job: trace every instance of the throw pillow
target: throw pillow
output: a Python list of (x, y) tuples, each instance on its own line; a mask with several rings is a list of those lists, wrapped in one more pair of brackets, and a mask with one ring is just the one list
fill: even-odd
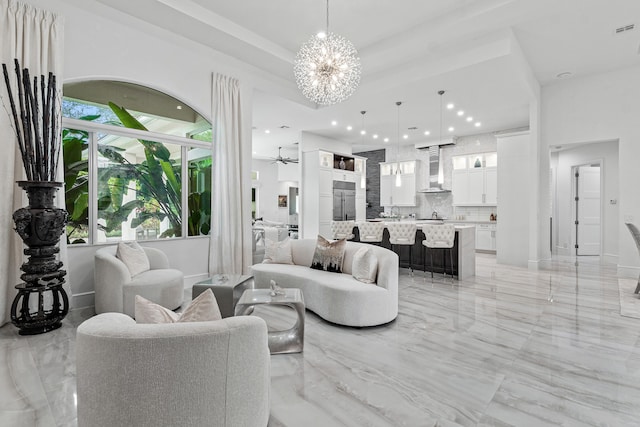
[(342, 266), (346, 245), (346, 240), (342, 239), (332, 242), (319, 235), (318, 234), (316, 247), (312, 261), (311, 268), (321, 270), (332, 272), (342, 273)]
[(354, 254), (352, 266), (352, 276), (357, 280), (362, 282), (371, 284), (376, 282), (376, 278), (378, 262), (377, 258), (371, 249), (363, 246)]
[(152, 302), (138, 295), (135, 298), (135, 315), (136, 323), (143, 324), (174, 323), (213, 321), (222, 319), (216, 298), (211, 289), (207, 289), (192, 301), (188, 307), (180, 314), (174, 312), (162, 306)]
[(119, 242), (116, 251), (116, 257), (124, 263), (132, 276), (134, 276), (146, 271), (150, 270), (150, 265), (149, 260), (143, 248), (135, 241), (129, 242)]
[(286, 264), (293, 264), (291, 248), (291, 242), (289, 238), (287, 238), (281, 241), (277, 241), (266, 239), (265, 250), (265, 254), (264, 258), (263, 263)]

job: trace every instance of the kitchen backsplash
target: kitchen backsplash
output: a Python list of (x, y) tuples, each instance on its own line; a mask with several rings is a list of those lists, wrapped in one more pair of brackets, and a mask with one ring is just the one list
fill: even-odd
[(491, 217), (491, 214), (496, 215), (496, 211), (497, 211), (495, 206), (479, 206), (477, 207), (454, 207), (453, 215), (450, 219), (458, 220), (473, 221), (489, 221)]
[[(479, 221), (488, 221), (492, 212), (496, 214), (496, 207), (452, 207), (452, 193), (434, 193), (430, 194), (418, 193), (416, 197), (416, 207), (398, 207), (393, 210), (406, 217), (415, 213), (416, 218), (431, 218), (433, 211), (437, 212), (439, 217), (454, 219), (458, 216), (463, 216), (466, 220)], [(458, 138), (455, 145), (443, 147), (441, 160), (443, 169), (443, 181), (442, 188), (450, 190), (452, 185), (453, 156), (497, 151), (497, 139), (492, 133), (487, 133)], [(429, 155), (428, 150), (418, 150), (412, 145), (400, 146), (399, 152), (395, 147), (386, 149), (386, 161), (407, 160), (417, 159), (418, 163), (417, 180), (416, 188), (419, 190), (428, 187), (429, 171)], [(392, 209), (388, 207), (384, 210), (389, 213)]]

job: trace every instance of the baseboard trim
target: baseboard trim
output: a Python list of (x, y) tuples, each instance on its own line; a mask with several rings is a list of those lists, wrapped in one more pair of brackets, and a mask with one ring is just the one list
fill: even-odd
[(640, 267), (630, 266), (624, 266), (618, 265), (617, 269), (617, 273), (618, 277), (639, 279), (638, 278), (640, 274)]
[(94, 306), (95, 304), (95, 294), (94, 290), (89, 292), (80, 293), (76, 294), (72, 294), (71, 301), (71, 308), (75, 309), (79, 309)]
[(195, 283), (206, 279), (210, 276), (209, 275), (208, 273), (201, 273), (199, 274), (184, 276), (184, 285), (185, 289), (191, 289)]

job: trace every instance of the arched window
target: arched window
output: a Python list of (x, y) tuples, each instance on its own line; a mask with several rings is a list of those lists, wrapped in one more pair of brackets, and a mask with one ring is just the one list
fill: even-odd
[(69, 243), (103, 243), (124, 240), (141, 240), (204, 235), (209, 234), (211, 189), (211, 125), (199, 114), (181, 101), (151, 88), (129, 83), (114, 81), (95, 80), (65, 84), (63, 90), (63, 145), (66, 205), (69, 215), (67, 238)]

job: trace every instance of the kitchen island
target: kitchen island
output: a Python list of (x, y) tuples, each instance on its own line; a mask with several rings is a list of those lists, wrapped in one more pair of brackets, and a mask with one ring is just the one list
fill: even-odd
[[(475, 225), (456, 225), (453, 252), (453, 274), (459, 281), (475, 275)], [(408, 268), (412, 266), (414, 270), (430, 271), (429, 250), (421, 244), (426, 237), (422, 231), (423, 224), (442, 223), (442, 221), (418, 220), (402, 220), (399, 222), (408, 222), (415, 223), (417, 228), (415, 243), (410, 251), (408, 246), (395, 246), (395, 252), (399, 254), (401, 268)], [(444, 262), (446, 253), (446, 262), (447, 275), (451, 270), (448, 251), (435, 250), (433, 254), (433, 260), (434, 272), (439, 273), (443, 272)], [(385, 228), (381, 245), (386, 248), (391, 249), (388, 230)], [(357, 225), (354, 229), (354, 241), (360, 241)], [(408, 261), (411, 252), (411, 263)], [(384, 221), (385, 225), (392, 221)]]

